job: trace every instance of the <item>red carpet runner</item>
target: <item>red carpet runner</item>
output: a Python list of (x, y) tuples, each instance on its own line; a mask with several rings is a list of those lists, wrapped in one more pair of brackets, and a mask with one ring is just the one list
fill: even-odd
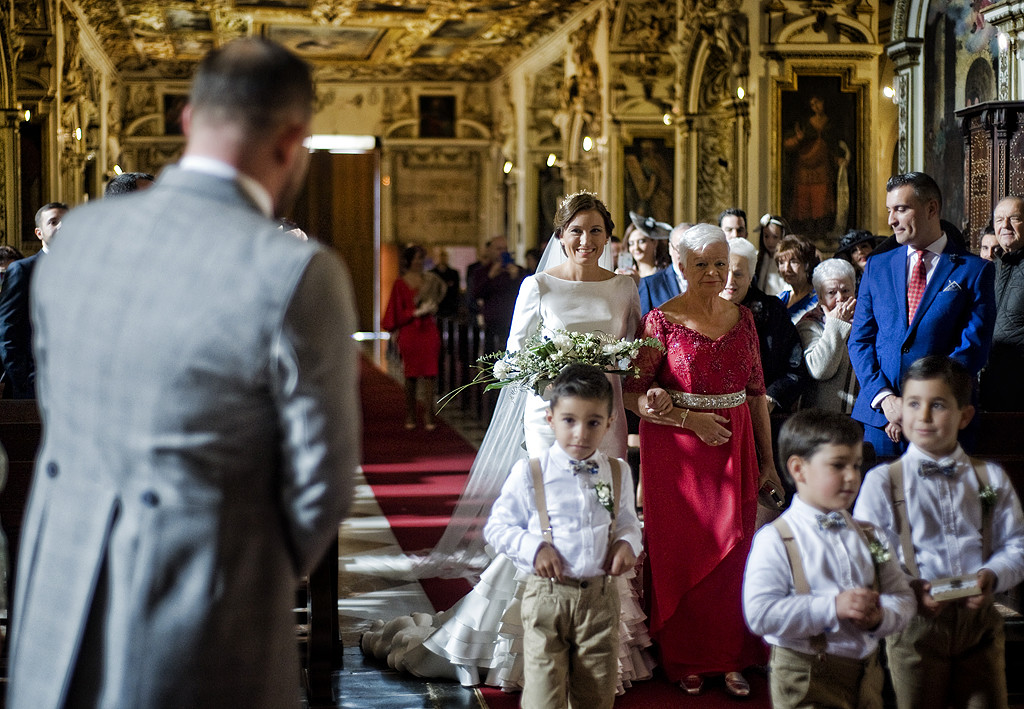
[[(411, 431), (404, 430), (404, 394), (400, 386), (365, 359), (362, 366), (361, 394), (364, 420), (363, 459), (364, 474), (402, 549), (414, 551), (431, 547), (440, 537), (466, 480), (476, 451), (453, 429), (439, 420), (436, 430), (428, 432), (421, 428)], [(752, 685), (752, 697), (742, 702), (726, 696), (720, 680), (707, 682), (704, 694), (691, 698), (655, 672), (655, 679), (637, 684), (616, 700), (616, 709), (650, 709), (668, 707), (685, 707), (689, 709), (735, 709), (740, 706), (756, 709), (769, 709), (765, 677), (758, 673), (747, 673)], [(447, 609), (470, 589), (463, 580), (429, 579), (421, 583), (436, 610)], [(483, 693), (490, 709), (504, 709), (518, 706), (518, 695), (506, 695), (497, 690), (485, 689)]]

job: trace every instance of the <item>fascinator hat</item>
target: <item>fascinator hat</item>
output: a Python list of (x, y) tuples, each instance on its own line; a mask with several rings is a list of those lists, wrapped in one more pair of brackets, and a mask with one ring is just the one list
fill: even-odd
[(843, 235), (840, 239), (835, 256), (851, 254), (854, 248), (863, 243), (869, 243), (874, 249), (885, 239), (864, 230), (854, 230)]
[(645, 234), (650, 238), (660, 240), (667, 240), (672, 230), (673, 226), (656, 220), (652, 217), (644, 217), (630, 210), (629, 215), (634, 227)]
[(762, 230), (773, 224), (782, 228), (784, 235), (791, 233), (791, 229), (787, 223), (782, 217), (766, 213), (760, 219), (760, 230)]

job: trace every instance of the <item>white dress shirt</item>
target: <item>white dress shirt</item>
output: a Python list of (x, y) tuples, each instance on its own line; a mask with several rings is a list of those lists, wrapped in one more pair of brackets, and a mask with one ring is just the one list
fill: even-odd
[[(828, 654), (861, 660), (875, 650), (879, 639), (903, 629), (916, 612), (916, 600), (894, 555), (880, 566), (880, 589), (883, 617), (880, 625), (872, 632), (857, 629), (851, 622), (838, 620), (835, 598), (842, 592), (857, 588), (872, 588), (876, 570), (869, 548), (858, 530), (848, 527), (821, 531), (815, 518), (823, 512), (803, 502), (797, 494), (783, 517), (790, 526), (797, 544), (810, 590), (810, 594), (797, 594), (787, 552), (777, 529), (770, 524), (763, 527), (755, 535), (747, 561), (743, 585), (743, 607), (748, 626), (770, 644), (814, 655), (810, 638), (825, 632)], [(884, 544), (886, 536), (879, 531), (875, 536)]]
[(271, 195), (259, 182), (227, 163), (210, 157), (195, 155), (190, 155), (182, 158), (179, 162), (179, 167), (184, 170), (191, 170), (208, 174), (230, 180), (235, 180), (241, 188), (249, 197), (266, 217), (273, 218), (273, 201)]
[[(953, 478), (936, 473), (925, 476), (919, 473), (921, 463), (933, 458), (912, 443), (902, 459), (906, 506), (917, 564), (922, 578), (932, 579), (975, 574), (982, 568), (988, 568), (998, 576), (996, 591), (1003, 591), (1020, 583), (1024, 578), (1024, 521), (1020, 502), (1011, 483), (998, 465), (985, 461), (989, 482), (997, 495), (991, 521), (991, 557), (983, 560), (981, 530), (982, 510), (978, 479), (968, 457), (959, 445), (951, 455), (936, 461), (940, 464), (955, 463), (956, 469)], [(855, 507), (855, 514), (895, 534), (896, 525), (893, 508), (888, 463), (872, 468), (866, 476)], [(904, 563), (902, 548), (898, 554)]]
[[(599, 480), (611, 486), (612, 480), (609, 458), (599, 450), (586, 460), (598, 462), (598, 472), (575, 475), (570, 468), (571, 457), (556, 442), (540, 458), (546, 501), (554, 546), (566, 562), (563, 575), (577, 580), (606, 574), (603, 568), (609, 546), (609, 527), (612, 522), (611, 514), (599, 501), (593, 485)], [(484, 538), (497, 551), (510, 557), (518, 569), (528, 574), (535, 574), (534, 559), (543, 540), (528, 460), (516, 461), (484, 528)], [(626, 540), (636, 555), (641, 551), (641, 528), (635, 512), (632, 478), (629, 464), (620, 459), (621, 475), (618, 512), (611, 541)]]

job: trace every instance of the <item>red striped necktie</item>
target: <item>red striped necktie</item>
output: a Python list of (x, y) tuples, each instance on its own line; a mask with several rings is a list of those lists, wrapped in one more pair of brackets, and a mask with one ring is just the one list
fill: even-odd
[(926, 250), (915, 250), (916, 260), (912, 265), (907, 291), (908, 313), (908, 323), (912, 322), (918, 306), (920, 302), (926, 287), (927, 271), (927, 265), (925, 259)]

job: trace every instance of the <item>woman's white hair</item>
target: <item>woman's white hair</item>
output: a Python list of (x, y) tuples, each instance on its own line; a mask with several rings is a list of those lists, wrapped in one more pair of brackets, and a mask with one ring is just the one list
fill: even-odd
[(747, 259), (751, 277), (753, 276), (756, 270), (757, 255), (757, 251), (751, 242), (744, 238), (735, 238), (728, 241), (730, 251), (730, 255), (738, 255)]
[(812, 284), (820, 299), (822, 296), (821, 291), (826, 280), (835, 279), (839, 280), (846, 279), (854, 286), (856, 286), (856, 276), (854, 268), (852, 264), (844, 259), (836, 258), (830, 258), (819, 263), (815, 268), (812, 275)]
[(711, 224), (701, 223), (687, 229), (680, 238), (678, 242), (678, 250), (681, 264), (684, 268), (687, 263), (687, 258), (690, 252), (702, 252), (711, 245), (717, 243), (729, 244), (724, 232), (720, 227)]

